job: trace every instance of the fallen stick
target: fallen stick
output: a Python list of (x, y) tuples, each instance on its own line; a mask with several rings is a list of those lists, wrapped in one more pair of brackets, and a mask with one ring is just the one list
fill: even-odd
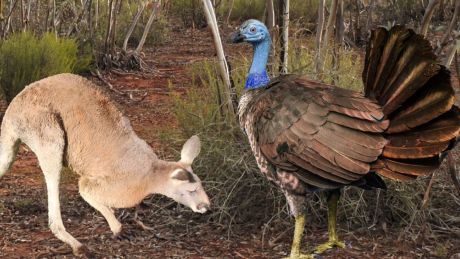
[(460, 196), (460, 175), (457, 170), (455, 161), (453, 156), (451, 152), (449, 152), (447, 156), (448, 170), (454, 184), (454, 185), (459, 193)]

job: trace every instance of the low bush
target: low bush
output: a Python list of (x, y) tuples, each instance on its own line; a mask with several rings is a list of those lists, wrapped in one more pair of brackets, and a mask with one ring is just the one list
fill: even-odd
[(0, 47), (0, 82), (1, 88), (8, 102), (28, 84), (51, 75), (68, 72), (78, 72), (88, 68), (90, 61), (89, 57), (78, 58), (78, 46), (74, 39), (64, 39), (58, 38), (53, 34), (46, 34), (41, 37), (37, 37), (31, 33), (25, 32), (13, 35), (2, 43)]

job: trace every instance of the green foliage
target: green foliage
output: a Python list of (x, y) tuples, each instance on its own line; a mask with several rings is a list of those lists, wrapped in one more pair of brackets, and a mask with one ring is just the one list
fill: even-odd
[(57, 38), (52, 34), (46, 34), (39, 38), (28, 32), (13, 35), (2, 43), (0, 47), (0, 85), (8, 101), (10, 101), (28, 84), (51, 75), (68, 72), (77, 72), (86, 69), (89, 65), (90, 60), (87, 56), (81, 59), (78, 58), (78, 47), (75, 40)]

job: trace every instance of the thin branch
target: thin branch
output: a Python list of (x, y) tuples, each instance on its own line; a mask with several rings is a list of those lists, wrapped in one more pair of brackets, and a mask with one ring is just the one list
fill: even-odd
[(213, 6), (210, 0), (202, 0), (203, 5), (208, 25), (211, 29), (217, 54), (220, 74), (223, 81), (226, 87), (225, 93), (227, 98), (227, 104), (228, 110), (227, 112), (234, 116), (236, 112), (236, 107), (233, 107), (232, 100), (232, 93), (234, 92), (231, 84), (229, 71), (228, 66), (224, 52), (223, 47), (215, 14)]
[(427, 7), (426, 8), (425, 13), (423, 18), (421, 27), (420, 32), (421, 35), (426, 36), (430, 23), (432, 17), (437, 6), (438, 5), (440, 4), (440, 0), (430, 0), (430, 1)]

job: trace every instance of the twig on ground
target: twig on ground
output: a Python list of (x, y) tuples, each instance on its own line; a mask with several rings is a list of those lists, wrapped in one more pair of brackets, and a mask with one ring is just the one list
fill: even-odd
[(146, 230), (151, 231), (155, 229), (146, 225), (140, 220), (138, 216), (139, 212), (140, 209), (141, 211), (141, 206), (137, 205), (134, 213), (134, 217), (133, 219), (136, 224), (144, 230)]
[(424, 195), (421, 208), (423, 211), (427, 207), (430, 196), (430, 194), (434, 180), (436, 175), (436, 171), (435, 171), (430, 175), (430, 179), (425, 192)]
[(103, 83), (107, 85), (109, 89), (117, 94), (128, 97), (132, 102), (137, 103), (141, 102), (147, 97), (148, 93), (146, 91), (140, 98), (136, 100), (133, 96), (132, 93), (126, 93), (116, 89), (113, 85), (104, 78), (98, 69), (93, 70), (95, 71), (91, 71), (91, 73), (99, 78)]
[(453, 156), (451, 152), (449, 152), (447, 156), (448, 170), (454, 184), (454, 185), (459, 193), (460, 196), (460, 175), (457, 170), (455, 161)]

